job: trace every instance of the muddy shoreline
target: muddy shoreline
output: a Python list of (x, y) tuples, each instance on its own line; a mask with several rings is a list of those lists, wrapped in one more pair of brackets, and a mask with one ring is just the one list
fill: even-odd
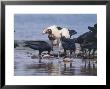
[[(59, 57), (48, 58), (50, 59), (46, 58), (41, 59), (41, 62), (39, 63), (38, 51), (30, 49), (30, 48), (22, 46), (24, 41), (19, 42), (17, 41), (19, 44), (19, 46), (15, 48), (14, 49), (14, 75), (17, 76), (97, 76), (97, 66), (96, 59), (87, 59), (77, 58), (73, 58), (69, 59), (69, 61), (64, 62), (64, 61), (63, 57), (57, 58)], [(53, 50), (55, 51), (50, 52), (58, 53), (57, 47), (56, 49)]]

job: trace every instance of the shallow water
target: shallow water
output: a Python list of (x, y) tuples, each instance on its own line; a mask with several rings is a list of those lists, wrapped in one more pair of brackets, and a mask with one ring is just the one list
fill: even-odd
[(14, 52), (15, 50), (14, 59), (14, 75), (17, 76), (96, 76), (97, 74), (97, 66), (96, 62), (93, 61), (95, 60), (85, 59), (75, 58), (71, 58), (70, 61), (66, 62), (63, 61), (64, 59), (60, 57), (59, 59), (55, 57), (54, 58), (46, 59), (47, 58), (41, 59), (41, 62), (39, 62), (40, 59), (35, 55), (38, 55), (38, 51), (34, 51), (30, 49), (26, 49), (28, 48), (24, 49), (15, 49)]

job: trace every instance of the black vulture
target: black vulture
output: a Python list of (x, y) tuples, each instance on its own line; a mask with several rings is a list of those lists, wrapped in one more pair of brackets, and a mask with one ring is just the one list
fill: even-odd
[(94, 53), (97, 49), (97, 24), (95, 24), (94, 27), (92, 27), (88, 26), (88, 29), (91, 30), (81, 35), (77, 38), (76, 43), (79, 43), (81, 46), (83, 53), (86, 53), (86, 49), (88, 49), (89, 53), (89, 57), (90, 57), (90, 53), (92, 49), (93, 51), (93, 55), (94, 57)]
[(66, 50), (70, 50), (70, 58), (73, 51), (74, 53), (76, 49), (75, 44), (75, 43), (74, 39), (67, 38), (63, 37), (61, 37), (60, 41), (61, 39), (62, 48), (63, 46), (65, 57), (66, 55)]
[(86, 49), (88, 49), (89, 53), (89, 57), (90, 57), (90, 53), (92, 49), (93, 51), (93, 56), (94, 54), (94, 53), (97, 49), (97, 38), (95, 38), (93, 34), (90, 32), (92, 34), (87, 33), (88, 36), (83, 37), (85, 38), (81, 37), (80, 39), (80, 36), (77, 40), (77, 41), (80, 45), (83, 53), (86, 54), (87, 53)]
[(31, 48), (32, 49), (40, 51), (39, 52), (39, 57), (43, 51), (48, 51), (48, 52), (50, 55), (51, 47), (47, 42), (43, 41), (26, 41), (25, 43), (27, 47)]
[(70, 35), (70, 39), (71, 37), (72, 36), (74, 35), (78, 33), (74, 30), (68, 30)]

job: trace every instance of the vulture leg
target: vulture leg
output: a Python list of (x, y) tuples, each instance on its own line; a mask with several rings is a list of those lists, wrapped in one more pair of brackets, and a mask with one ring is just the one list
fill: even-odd
[(72, 50), (70, 50), (70, 57), (71, 59)]
[(90, 54), (91, 50), (89, 48), (89, 66), (90, 64)]
[(39, 50), (39, 63), (41, 63), (41, 59), (42, 59), (41, 55), (42, 51)]
[(48, 50), (48, 54), (50, 54), (50, 50)]
[(90, 60), (90, 55), (91, 49), (89, 49), (89, 58)]
[(92, 52), (93, 58), (94, 60), (95, 51), (97, 50), (93, 49), (93, 54)]
[(64, 55), (66, 58), (66, 49), (64, 49)]
[(42, 51), (39, 50), (39, 56), (41, 56)]
[(53, 52), (53, 40), (51, 40), (51, 46)]

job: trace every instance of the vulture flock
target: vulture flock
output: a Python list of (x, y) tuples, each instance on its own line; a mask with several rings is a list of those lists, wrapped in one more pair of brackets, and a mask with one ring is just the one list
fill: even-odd
[(49, 55), (52, 50), (54, 51), (53, 48), (53, 46), (54, 48), (53, 43), (55, 41), (57, 45), (58, 43), (59, 50), (60, 52), (61, 45), (64, 50), (64, 56), (67, 56), (67, 52), (65, 51), (69, 50), (70, 52), (70, 58), (73, 51), (75, 53), (76, 48), (75, 43), (79, 43), (81, 48), (80, 52), (81, 51), (80, 55), (81, 54), (82, 56), (80, 57), (84, 57), (82, 58), (86, 57), (90, 58), (92, 56), (93, 59), (95, 54), (95, 53), (97, 50), (97, 24), (96, 24), (92, 27), (88, 26), (88, 30), (89, 28), (88, 32), (85, 33), (76, 38), (71, 37), (73, 36), (78, 33), (75, 30), (71, 30), (67, 28), (64, 28), (56, 26), (55, 25), (45, 28), (42, 33), (44, 34), (48, 34), (48, 38), (51, 42), (52, 43), (50, 46), (47, 42), (43, 41), (27, 41), (25, 42), (26, 46), (31, 48), (32, 49), (37, 50), (39, 51), (39, 55), (40, 57), (43, 51), (48, 51), (48, 53)]

